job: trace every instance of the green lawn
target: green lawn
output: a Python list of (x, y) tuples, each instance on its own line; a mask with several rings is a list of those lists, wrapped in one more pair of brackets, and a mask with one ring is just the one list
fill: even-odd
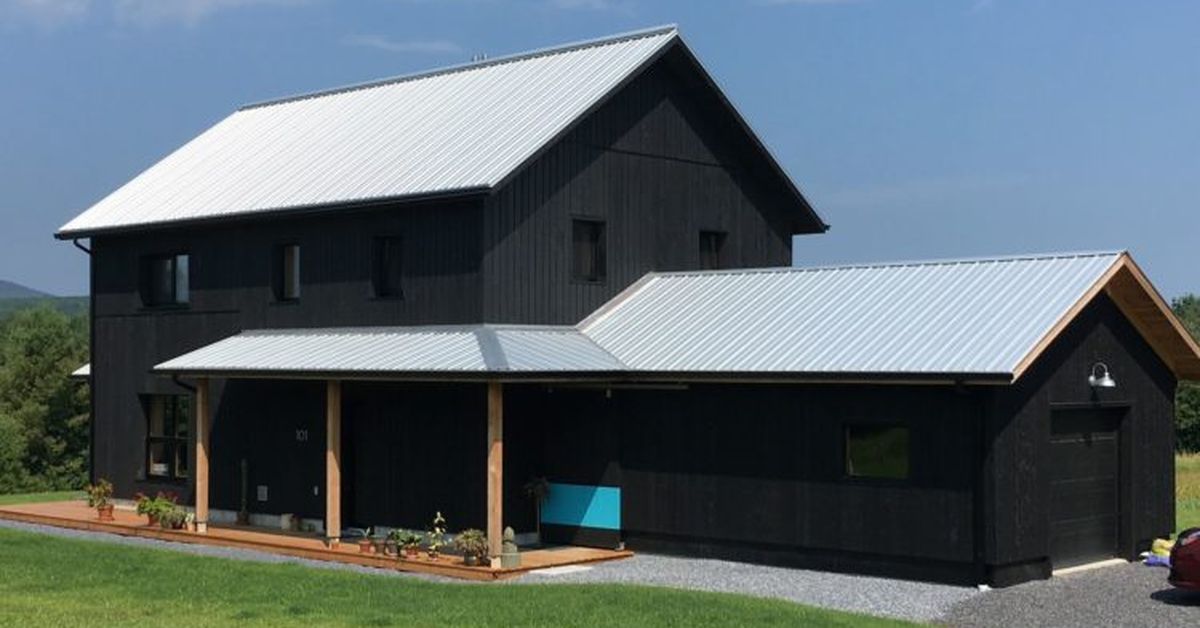
[(0, 495), (0, 506), (27, 503), (62, 501), (81, 499), (85, 497), (84, 493), (77, 491), (61, 491), (59, 492), (51, 492), (37, 493)]
[(200, 557), (175, 552), (59, 538), (0, 529), (0, 625), (178, 625), (197, 626), (237, 624), (249, 625), (584, 626), (692, 626), (715, 625), (836, 626), (900, 626), (900, 622), (816, 609), (786, 602), (729, 595), (621, 585), (502, 585), (448, 584), (303, 567)]
[(1192, 527), (1200, 527), (1200, 453), (1176, 456), (1176, 494), (1177, 532)]

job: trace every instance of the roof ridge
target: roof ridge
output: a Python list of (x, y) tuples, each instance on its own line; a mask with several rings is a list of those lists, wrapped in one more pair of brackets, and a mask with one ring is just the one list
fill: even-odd
[(462, 324), (377, 325), (281, 328), (244, 329), (236, 335), (276, 335), (322, 333), (332, 334), (341, 333), (378, 334), (404, 332), (415, 333), (474, 333), (481, 330), (500, 331), (537, 331), (553, 333), (579, 332), (573, 325), (518, 324), (466, 323)]
[(1128, 253), (1126, 249), (1071, 252), (1055, 252), (955, 258), (938, 258), (923, 260), (903, 260), (872, 262), (861, 262), (807, 266), (766, 267), (711, 270), (692, 270), (659, 272), (653, 274), (657, 277), (669, 278), (673, 277), (742, 274), (779, 274), (811, 272), (832, 270), (952, 265), (984, 263), (1028, 261), (1092, 257), (1117, 256)]
[(587, 48), (596, 47), (671, 33), (678, 34), (677, 24), (666, 24), (659, 26), (625, 32), (597, 38), (582, 40), (469, 62), (435, 68), (379, 79), (248, 103), (239, 107), (236, 111), (243, 111), (304, 100), (318, 98), (416, 80), (447, 74), (467, 71), (546, 56), (564, 53)]

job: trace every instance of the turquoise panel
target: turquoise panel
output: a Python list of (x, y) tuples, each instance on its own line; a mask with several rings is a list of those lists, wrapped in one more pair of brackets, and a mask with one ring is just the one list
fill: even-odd
[(541, 510), (542, 523), (615, 530), (619, 530), (621, 525), (620, 508), (620, 489), (616, 487), (593, 486), (557, 483), (550, 483), (549, 495)]

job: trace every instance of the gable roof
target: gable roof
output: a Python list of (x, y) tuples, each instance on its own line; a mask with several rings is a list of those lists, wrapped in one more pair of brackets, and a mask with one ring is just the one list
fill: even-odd
[[(490, 192), (498, 188), (673, 46), (685, 48), (675, 27), (667, 26), (242, 107), (64, 225), (56, 235), (61, 238), (77, 238), (103, 232), (268, 213)], [(790, 179), (730, 105), (729, 111), (816, 222), (822, 224)]]
[(1017, 380), (1101, 291), (1109, 295), (1179, 379), (1200, 379), (1200, 349), (1126, 252), (1108, 252), (825, 267), (649, 274), (576, 327), (472, 326), (281, 330), (244, 332), (155, 366), (162, 373), (277, 376), (349, 373), (358, 376), (394, 374), (473, 378), (541, 375), (552, 379), (602, 373), (611, 378), (682, 379), (737, 379), (742, 378), (898, 381), (955, 381), (1004, 384)]
[(1010, 382), (1018, 378), (1100, 290), (1107, 290), (1180, 378), (1200, 378), (1200, 351), (1125, 252), (1108, 252), (831, 267), (668, 273), (647, 276), (580, 324), (581, 331), (633, 371), (664, 372), (788, 373), (836, 377), (896, 375)]

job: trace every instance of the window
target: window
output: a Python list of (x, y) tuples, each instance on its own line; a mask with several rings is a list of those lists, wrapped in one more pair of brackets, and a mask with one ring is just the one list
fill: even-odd
[(173, 480), (185, 479), (189, 476), (188, 459), (189, 425), (191, 406), (190, 397), (175, 395), (155, 395), (146, 398), (146, 404), (148, 420), (146, 446), (146, 477)]
[(276, 282), (275, 296), (278, 301), (293, 301), (300, 298), (300, 248), (298, 244), (287, 244), (279, 247), (277, 251)]
[(846, 475), (854, 477), (893, 479), (907, 479), (910, 473), (909, 458), (909, 428), (896, 425), (860, 425), (846, 425), (845, 432), (845, 445)]
[(389, 237), (379, 237), (374, 240), (373, 257), (372, 282), (375, 296), (385, 298), (400, 298), (404, 296), (401, 282), (402, 268), (402, 247), (400, 237), (391, 236)]
[(572, 224), (572, 232), (573, 244), (572, 275), (574, 279), (589, 282), (600, 282), (606, 279), (605, 222), (596, 220), (574, 220)]
[(722, 250), (726, 236), (725, 232), (709, 231), (701, 231), (699, 239), (699, 258), (700, 268), (704, 270), (714, 270), (722, 268)]
[(147, 256), (142, 261), (142, 271), (141, 292), (144, 305), (149, 306), (182, 305), (188, 303), (190, 295), (189, 258), (187, 254)]

